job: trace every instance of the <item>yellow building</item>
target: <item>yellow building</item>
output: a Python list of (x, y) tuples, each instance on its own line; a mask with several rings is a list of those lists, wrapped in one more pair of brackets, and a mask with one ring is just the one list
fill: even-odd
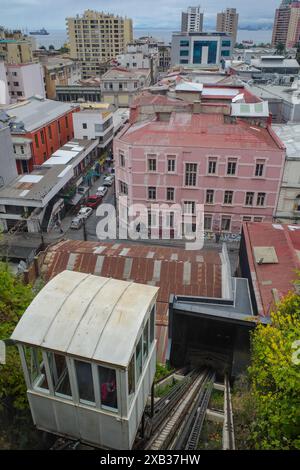
[(74, 61), (67, 57), (58, 56), (58, 55), (52, 57), (47, 55), (40, 57), (40, 61), (43, 66), (44, 72), (46, 92), (48, 99), (56, 99), (56, 86), (62, 86), (73, 85), (77, 83), (81, 78), (81, 72), (80, 65), (78, 61)]
[(82, 74), (83, 78), (87, 78), (93, 76), (99, 76), (101, 73), (101, 64), (116, 57), (118, 55), (124, 52), (128, 42), (132, 41), (133, 36), (132, 23), (131, 19), (125, 18), (102, 12), (98, 12), (90, 10), (86, 10), (82, 16), (70, 17), (66, 19), (70, 48), (70, 58), (77, 59), (81, 62)]
[(31, 44), (25, 40), (7, 39), (0, 39), (0, 61), (3, 61), (7, 63), (14, 64), (22, 64), (32, 62), (33, 60)]

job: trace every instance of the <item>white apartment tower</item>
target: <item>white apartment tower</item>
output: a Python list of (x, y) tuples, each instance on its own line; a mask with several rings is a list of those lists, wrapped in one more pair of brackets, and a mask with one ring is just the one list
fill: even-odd
[(203, 28), (203, 14), (200, 10), (200, 6), (195, 6), (197, 7), (188, 7), (188, 8), (187, 12), (182, 12), (181, 31), (182, 32), (202, 32)]

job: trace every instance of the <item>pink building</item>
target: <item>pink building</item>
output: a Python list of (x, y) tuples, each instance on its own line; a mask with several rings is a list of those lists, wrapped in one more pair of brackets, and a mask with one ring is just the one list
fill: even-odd
[[(193, 212), (196, 203), (205, 204), (205, 230), (239, 233), (243, 221), (268, 222), (272, 221), (277, 202), (285, 157), (285, 147), (271, 129), (269, 119), (256, 120), (233, 116), (224, 103), (206, 105), (201, 109), (198, 101), (186, 108), (186, 103), (160, 96), (148, 96), (151, 103), (155, 101), (165, 105), (165, 112), (157, 112), (149, 118), (136, 119), (140, 110), (134, 107), (131, 116), (131, 123), (124, 128), (114, 141), (114, 154), (116, 173), (116, 184), (117, 200), (121, 194), (127, 194), (129, 203), (142, 203), (150, 207), (151, 203), (170, 204), (178, 203), (188, 212)], [(172, 102), (177, 102), (177, 109), (170, 107)], [(248, 106), (258, 106), (254, 103)]]

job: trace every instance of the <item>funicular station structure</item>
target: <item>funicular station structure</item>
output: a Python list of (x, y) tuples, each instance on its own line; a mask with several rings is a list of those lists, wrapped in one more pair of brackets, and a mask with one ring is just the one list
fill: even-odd
[[(19, 349), (33, 420), (38, 429), (102, 449), (136, 449), (137, 437), (144, 434), (144, 421), (155, 449), (188, 448), (191, 443), (196, 446), (197, 440), (193, 432), (201, 429), (214, 382), (224, 383), (227, 416), (224, 411), (224, 428), (228, 435), (224, 443), (233, 442), (230, 430), (229, 382), (239, 376), (249, 362), (250, 333), (258, 321), (267, 322), (267, 318), (259, 317), (251, 299), (253, 289), (247, 278), (233, 277), (226, 247), (217, 252), (189, 252), (179, 248), (145, 247), (106, 242), (102, 243), (64, 241), (49, 247), (44, 256), (42, 270), (46, 285), (35, 298), (20, 320), (12, 336)], [(157, 362), (167, 362), (177, 370), (188, 370), (182, 380), (169, 395), (153, 405), (154, 376)], [(162, 422), (169, 419), (168, 431), (161, 431)], [(172, 442), (177, 436), (183, 436), (180, 443)], [(179, 432), (180, 423), (186, 428)], [(177, 435), (172, 437), (173, 429)]]
[(33, 301), (22, 317), (12, 336), (18, 345), (27, 386), (27, 393), (34, 423), (39, 429), (103, 448), (128, 449), (132, 447), (152, 385), (156, 366), (155, 325), (155, 302), (159, 288), (69, 271), (64, 271), (47, 284)]

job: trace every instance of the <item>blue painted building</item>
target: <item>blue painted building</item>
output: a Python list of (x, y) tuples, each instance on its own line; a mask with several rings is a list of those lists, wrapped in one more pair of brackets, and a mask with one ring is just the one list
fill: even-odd
[(172, 37), (171, 62), (171, 66), (178, 65), (201, 65), (205, 66), (210, 65), (219, 65), (222, 59), (230, 59), (232, 55), (233, 45), (233, 41), (231, 36), (225, 33), (174, 33)]

